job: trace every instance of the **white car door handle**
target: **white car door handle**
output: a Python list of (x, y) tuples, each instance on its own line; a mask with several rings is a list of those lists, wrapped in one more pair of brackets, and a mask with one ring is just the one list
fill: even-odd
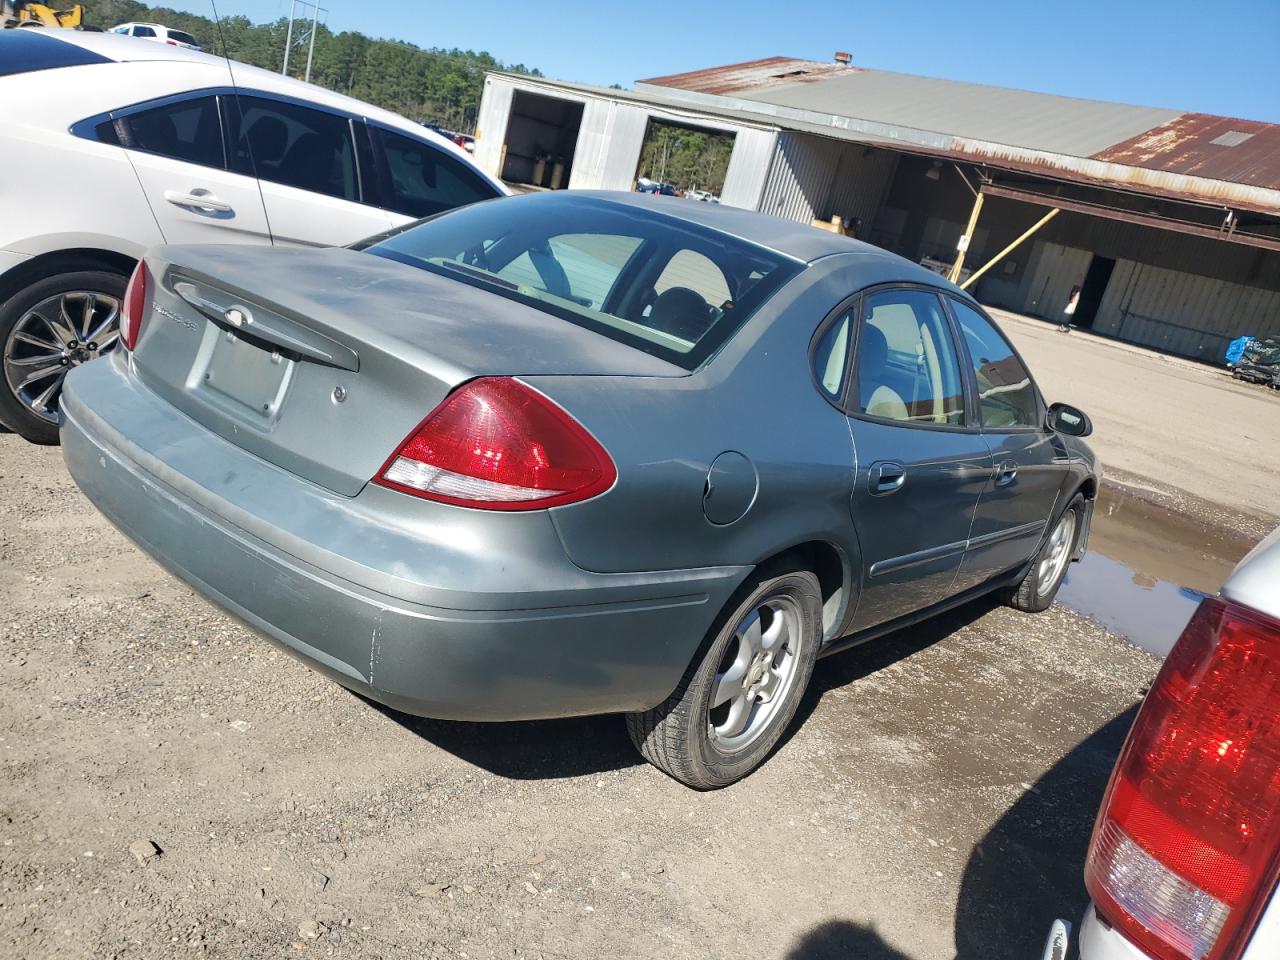
[(177, 206), (188, 207), (207, 212), (228, 213), (233, 211), (231, 205), (219, 200), (211, 193), (201, 190), (194, 190), (188, 194), (173, 190), (165, 190), (164, 197), (167, 201)]

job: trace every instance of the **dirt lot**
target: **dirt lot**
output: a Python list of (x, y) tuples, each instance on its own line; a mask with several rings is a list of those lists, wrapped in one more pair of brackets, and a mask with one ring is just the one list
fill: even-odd
[[(1060, 605), (1036, 618), (980, 602), (927, 626), (821, 662), (799, 724), (778, 754), (749, 780), (716, 794), (694, 794), (638, 761), (617, 718), (482, 726), (415, 720), (369, 705), (311, 672), (211, 607), (135, 549), (88, 505), (66, 475), (58, 451), (0, 437), (0, 958), (137, 957), (715, 957), (1015, 960), (1036, 956), (1052, 917), (1077, 917), (1086, 898), (1079, 878), (1089, 829), (1116, 751), (1158, 661)], [(1016, 320), (1006, 323), (1052, 398), (1079, 401), (1094, 417), (1107, 472), (1132, 482), (1128, 495), (1111, 494), (1099, 522), (1139, 519), (1098, 531), (1095, 550), (1111, 551), (1122, 607), (1158, 579), (1211, 591), (1247, 543), (1271, 526), (1276, 458), (1276, 398), (1199, 369)], [(1174, 549), (1159, 549), (1169, 505), (1191, 514)]]
[[(58, 452), (0, 438), (0, 958), (217, 956), (564, 957), (1026, 958), (1036, 952), (1053, 915), (1076, 915), (1084, 902), (1079, 870), (1093, 814), (1115, 753), (1156, 660), (1060, 607), (1038, 618), (981, 603), (926, 627), (820, 663), (800, 727), (773, 760), (748, 780), (721, 793), (695, 794), (637, 761), (617, 718), (493, 726), (418, 721), (381, 711), (329, 683), (228, 619), (140, 554), (87, 505), (63, 470)], [(163, 852), (140, 861), (130, 849), (149, 840)]]

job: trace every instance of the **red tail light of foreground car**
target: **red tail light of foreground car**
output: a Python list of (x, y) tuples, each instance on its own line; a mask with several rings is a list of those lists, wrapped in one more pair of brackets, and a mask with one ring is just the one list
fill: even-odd
[(120, 337), (123, 344), (128, 350), (133, 350), (142, 326), (147, 290), (147, 272), (145, 261), (139, 260), (127, 284), (120, 319)]
[(1203, 601), (1161, 669), (1124, 745), (1097, 822), (1086, 866), (1086, 885), (1101, 916), (1129, 939), (1160, 960), (1234, 960), (1239, 957), (1280, 875), (1280, 622), (1244, 607), (1215, 598)]
[(479, 377), (457, 389), (417, 428), (385, 464), (374, 482), (417, 496), (446, 503), (493, 510), (541, 509), (585, 500), (609, 489), (617, 478), (616, 467), (606, 451), (576, 420), (544, 395), (509, 377)]

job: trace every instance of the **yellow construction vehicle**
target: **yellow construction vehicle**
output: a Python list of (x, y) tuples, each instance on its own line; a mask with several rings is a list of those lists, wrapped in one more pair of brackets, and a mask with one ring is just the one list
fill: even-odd
[(21, 27), (47, 27), (77, 29), (85, 29), (83, 5), (75, 4), (66, 9), (56, 10), (47, 4), (25, 0), (0, 0), (0, 27), (6, 28)]

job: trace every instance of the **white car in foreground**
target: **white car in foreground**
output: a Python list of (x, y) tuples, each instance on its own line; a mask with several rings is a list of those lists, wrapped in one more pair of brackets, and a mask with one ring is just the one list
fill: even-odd
[(142, 42), (131, 37), (78, 31), (14, 30), (0, 32), (0, 102), (14, 105), (0, 119), (0, 274), (0, 422), (33, 441), (56, 443), (58, 395), (66, 370), (113, 347), (126, 281), (144, 250), (159, 243), (245, 243), (341, 246), (415, 219), (510, 192), (453, 143), (396, 114), (280, 75), (174, 45)]
[(1138, 714), (1119, 757), (1096, 824), (1085, 868), (1086, 886), (1092, 899), (1080, 932), (1080, 960), (1274, 960), (1280, 956), (1280, 654), (1280, 528), (1263, 541), (1235, 569), (1217, 597), (1204, 600), (1169, 655)]

